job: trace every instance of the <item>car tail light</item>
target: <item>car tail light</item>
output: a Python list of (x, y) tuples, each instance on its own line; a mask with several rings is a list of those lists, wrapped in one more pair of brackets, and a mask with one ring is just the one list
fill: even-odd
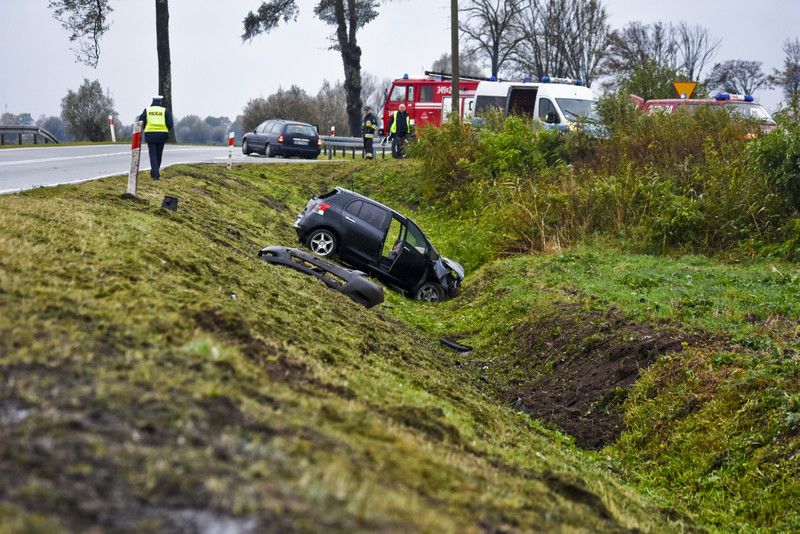
[(324, 213), (329, 207), (330, 209), (330, 205), (326, 203), (317, 203), (312, 209), (312, 213), (318, 214), (320, 215), (324, 215)]
[(322, 140), (320, 139), (318, 139), (318, 146), (321, 147), (322, 147)]
[(284, 137), (282, 134), (278, 139), (278, 143), (282, 143), (281, 144), (284, 142)]

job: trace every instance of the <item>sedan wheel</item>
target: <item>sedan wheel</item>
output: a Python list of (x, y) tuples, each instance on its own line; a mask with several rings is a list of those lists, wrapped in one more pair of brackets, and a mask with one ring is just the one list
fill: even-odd
[(415, 295), (416, 300), (431, 302), (439, 302), (444, 300), (444, 289), (440, 284), (428, 282), (422, 285)]
[(247, 140), (244, 140), (242, 144), (242, 151), (244, 155), (248, 155), (251, 153)]
[(265, 156), (269, 158), (271, 158), (275, 156), (274, 151), (272, 147), (272, 145), (268, 144), (265, 147)]
[(307, 245), (310, 250), (319, 256), (326, 257), (330, 256), (335, 252), (337, 245), (336, 237), (329, 231), (325, 229), (320, 229), (312, 232), (309, 236), (307, 241)]

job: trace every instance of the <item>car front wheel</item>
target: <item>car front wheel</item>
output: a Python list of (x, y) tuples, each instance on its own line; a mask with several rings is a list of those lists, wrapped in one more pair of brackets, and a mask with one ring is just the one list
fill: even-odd
[(248, 155), (251, 153), (247, 140), (244, 140), (242, 144), (242, 151), (244, 155)]
[(312, 232), (307, 239), (307, 247), (314, 253), (323, 257), (329, 257), (336, 251), (337, 245), (337, 241), (335, 235), (327, 229), (319, 229)]
[(444, 296), (445, 294), (444, 289), (440, 284), (428, 282), (422, 285), (415, 294), (415, 299), (420, 301), (431, 302), (439, 302), (444, 300)]

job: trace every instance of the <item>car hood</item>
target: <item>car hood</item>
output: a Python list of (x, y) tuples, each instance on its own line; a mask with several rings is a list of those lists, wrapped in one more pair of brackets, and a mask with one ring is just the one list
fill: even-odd
[(465, 274), (463, 266), (456, 262), (450, 259), (445, 257), (441, 257), (442, 264), (448, 268), (456, 272), (461, 280), (465, 279), (464, 278)]

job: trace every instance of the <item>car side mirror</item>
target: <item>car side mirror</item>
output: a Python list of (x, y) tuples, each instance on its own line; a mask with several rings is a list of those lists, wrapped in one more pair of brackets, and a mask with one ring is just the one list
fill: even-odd
[(440, 257), (440, 255), (434, 250), (430, 252), (429, 257), (432, 261), (435, 261), (439, 259)]
[(546, 113), (545, 122), (552, 124), (558, 123), (558, 116), (556, 112), (554, 111), (550, 111)]

